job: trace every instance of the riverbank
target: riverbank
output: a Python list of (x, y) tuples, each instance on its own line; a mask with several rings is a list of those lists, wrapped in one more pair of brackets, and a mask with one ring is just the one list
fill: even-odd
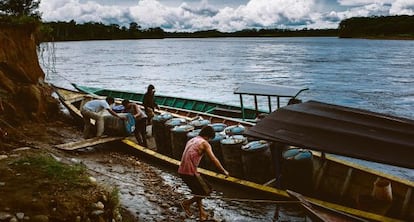
[[(99, 215), (109, 209), (116, 221), (158, 221), (163, 220), (176, 221), (185, 220), (185, 215), (179, 206), (179, 200), (182, 195), (163, 185), (161, 176), (151, 166), (125, 154), (114, 152), (92, 152), (87, 150), (87, 155), (77, 152), (64, 152), (56, 149), (54, 145), (75, 141), (82, 138), (80, 127), (73, 126), (70, 118), (63, 116), (58, 120), (46, 123), (27, 123), (15, 128), (7, 127), (8, 135), (1, 139), (0, 160), (0, 171), (4, 172), (0, 178), (0, 220), (23, 217), (36, 221), (87, 221), (86, 217), (93, 221), (103, 221), (92, 215)], [(35, 166), (30, 162), (47, 157), (47, 163), (54, 160), (68, 167), (82, 166), (89, 180), (74, 184), (60, 180), (52, 174), (45, 174), (41, 173), (46, 168), (45, 164)], [(114, 177), (112, 171), (121, 171), (124, 176), (129, 178), (122, 179)], [(119, 186), (114, 181), (130, 180), (130, 176), (134, 177), (133, 183), (124, 182), (124, 186)], [(124, 205), (124, 200), (130, 198), (135, 199), (134, 205)], [(52, 163), (53, 172), (56, 170), (56, 163)], [(113, 219), (107, 215), (101, 219)], [(116, 203), (120, 204), (117, 211)]]

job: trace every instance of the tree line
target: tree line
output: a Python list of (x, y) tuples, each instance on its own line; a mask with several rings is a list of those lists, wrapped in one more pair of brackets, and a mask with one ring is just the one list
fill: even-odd
[(340, 22), (338, 33), (339, 37), (344, 38), (399, 38), (414, 39), (414, 16), (402, 15), (398, 16), (391, 16), (369, 17), (357, 17), (346, 19)]
[(130, 23), (128, 28), (124, 26), (121, 27), (116, 24), (107, 25), (100, 23), (89, 22), (89, 23), (78, 24), (73, 20), (69, 22), (53, 22), (45, 23), (43, 24), (49, 28), (49, 36), (44, 40), (49, 41), (86, 40), (134, 39), (149, 38), (191, 38), (218, 37), (280, 37), (303, 36), (337, 36), (337, 29), (325, 29), (321, 30), (311, 29), (296, 30), (274, 29), (249, 29), (233, 32), (221, 32), (217, 30), (211, 30), (191, 32), (165, 32), (161, 27), (142, 29), (136, 22)]

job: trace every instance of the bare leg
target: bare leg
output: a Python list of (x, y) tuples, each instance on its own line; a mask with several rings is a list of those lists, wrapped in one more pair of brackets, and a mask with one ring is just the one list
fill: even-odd
[(192, 216), (192, 213), (190, 209), (191, 204), (193, 204), (193, 203), (198, 201), (199, 198), (194, 196), (190, 199), (184, 200), (185, 201), (181, 202), (181, 205), (185, 212), (188, 217)]
[(199, 215), (200, 221), (203, 221), (208, 219), (208, 215), (205, 211), (202, 204), (202, 199), (200, 196), (198, 199), (197, 197), (197, 202), (199, 210)]

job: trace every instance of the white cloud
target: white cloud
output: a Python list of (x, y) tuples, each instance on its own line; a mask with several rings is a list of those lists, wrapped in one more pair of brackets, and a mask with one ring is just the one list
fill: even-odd
[(392, 5), (389, 12), (390, 12), (391, 15), (397, 15), (401, 14), (410, 15), (414, 15), (414, 0), (396, 0)]
[[(158, 0), (140, 0), (133, 6), (124, 4), (116, 5), (103, 4), (99, 1), (61, 0), (41, 0), (40, 9), (44, 21), (69, 21), (73, 19), (78, 23), (89, 22), (101, 22), (107, 24), (117, 24), (128, 27), (130, 22), (137, 22), (142, 28), (155, 27), (160, 27), (167, 31), (190, 31), (216, 29), (223, 31), (233, 31), (251, 28), (336, 28), (341, 20), (356, 16), (414, 14), (414, 0), (339, 0), (337, 8), (330, 6), (330, 10), (325, 12), (320, 0), (251, 0), (245, 4), (233, 7), (226, 6), (218, 8), (210, 4), (207, 0), (203, 0), (197, 4), (193, 2), (191, 4), (185, 3), (169, 5)], [(339, 7), (339, 5), (346, 6), (348, 7)]]
[(396, 0), (340, 0), (337, 2), (341, 5), (346, 6), (360, 6), (374, 4), (391, 4)]

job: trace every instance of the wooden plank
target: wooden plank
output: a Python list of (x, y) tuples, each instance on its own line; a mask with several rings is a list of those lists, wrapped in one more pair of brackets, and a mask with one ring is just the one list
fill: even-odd
[(92, 146), (109, 142), (114, 141), (121, 140), (125, 138), (123, 137), (94, 137), (94, 138), (78, 141), (61, 144), (55, 146), (56, 148), (64, 150), (71, 151), (78, 149), (84, 148), (85, 147)]
[(347, 174), (346, 179), (341, 190), (340, 197), (342, 198), (344, 195), (349, 186), (351, 180), (353, 169), (354, 168), (349, 168)]

